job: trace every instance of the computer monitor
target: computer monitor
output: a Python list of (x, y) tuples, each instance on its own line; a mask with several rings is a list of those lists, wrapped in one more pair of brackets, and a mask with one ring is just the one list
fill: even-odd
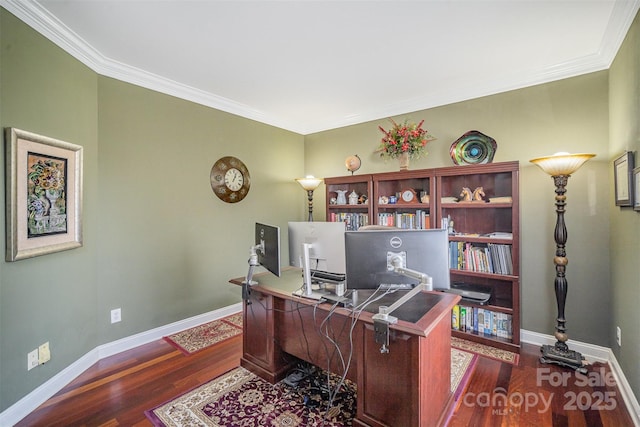
[(327, 298), (327, 293), (316, 292), (312, 290), (312, 281), (318, 281), (328, 283), (337, 284), (336, 293), (343, 294), (346, 271), (344, 237), (346, 226), (344, 222), (288, 222), (289, 248), (289, 264), (303, 269), (303, 280), (302, 287), (293, 294), (300, 296), (313, 299)]
[(393, 229), (391, 230), (379, 230), (349, 231), (345, 233), (346, 269), (347, 289), (374, 289), (380, 286), (399, 289), (411, 288), (420, 282), (416, 279), (407, 277), (393, 271), (395, 266), (398, 262), (403, 263), (402, 267), (423, 273), (431, 277), (434, 290), (450, 289), (448, 245), (448, 234), (446, 229), (409, 230), (405, 229)]
[(280, 264), (280, 228), (276, 226), (268, 225), (260, 223), (255, 223), (255, 246), (259, 264), (275, 275), (279, 277), (281, 273)]
[(309, 251), (310, 268), (312, 272), (319, 271), (341, 274), (346, 274), (345, 251), (345, 241), (344, 235), (346, 227), (344, 222), (288, 222), (288, 229), (289, 253), (289, 265), (296, 267), (303, 268), (304, 255), (303, 244), (310, 244)]
[(255, 244), (251, 246), (250, 255), (248, 262), (249, 266), (247, 274), (242, 286), (242, 299), (250, 305), (250, 287), (258, 283), (253, 280), (254, 268), (261, 265), (273, 274), (279, 277), (281, 272), (280, 267), (280, 231), (279, 227), (255, 222), (255, 235), (254, 240)]

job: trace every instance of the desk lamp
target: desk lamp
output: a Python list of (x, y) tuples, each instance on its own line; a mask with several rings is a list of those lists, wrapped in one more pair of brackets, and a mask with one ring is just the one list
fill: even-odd
[(313, 214), (312, 216), (313, 208), (313, 193), (315, 189), (319, 186), (323, 179), (315, 178), (309, 175), (304, 178), (299, 178), (295, 180), (301, 185), (303, 189), (307, 191), (308, 199), (308, 221), (311, 222), (313, 221)]
[(567, 231), (564, 219), (566, 200), (565, 191), (569, 176), (580, 168), (587, 161), (596, 154), (579, 154), (557, 153), (551, 156), (537, 158), (530, 160), (553, 178), (555, 186), (555, 202), (557, 216), (554, 235), (556, 246), (554, 261), (556, 271), (555, 282), (554, 280), (558, 315), (556, 320), (555, 337), (558, 341), (553, 345), (543, 345), (541, 351), (543, 355), (539, 360), (543, 363), (549, 363), (567, 367), (586, 374), (587, 371), (583, 364), (584, 357), (578, 352), (569, 349), (566, 343), (568, 336), (565, 325), (566, 320), (564, 312), (568, 285), (565, 275), (565, 271), (567, 263), (565, 244), (567, 240)]

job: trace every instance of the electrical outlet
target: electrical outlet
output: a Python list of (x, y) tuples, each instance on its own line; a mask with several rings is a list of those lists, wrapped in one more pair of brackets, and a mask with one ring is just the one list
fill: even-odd
[(39, 364), (43, 364), (47, 362), (51, 359), (50, 349), (49, 346), (49, 342), (47, 342), (39, 346), (38, 350), (39, 356)]
[(619, 347), (620, 345), (621, 347), (621, 329), (618, 325), (616, 328), (616, 341)]
[(28, 353), (27, 362), (27, 369), (30, 370), (38, 366), (39, 364), (39, 360), (38, 349), (34, 349), (34, 350)]
[(119, 308), (111, 310), (111, 324), (116, 323), (121, 321), (121, 310), (122, 309)]

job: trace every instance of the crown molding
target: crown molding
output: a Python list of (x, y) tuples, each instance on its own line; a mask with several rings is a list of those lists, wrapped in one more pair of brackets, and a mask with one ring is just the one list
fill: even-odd
[(441, 93), (432, 93), (427, 97), (415, 98), (332, 120), (321, 122), (294, 123), (268, 114), (232, 100), (203, 91), (105, 57), (51, 14), (35, 0), (0, 0), (0, 5), (98, 74), (136, 85), (293, 132), (304, 135), (381, 119), (494, 94), (608, 69), (613, 61), (640, 6), (640, 0), (619, 0), (615, 2), (601, 46), (597, 53), (525, 75), (505, 76), (477, 85), (469, 85)]

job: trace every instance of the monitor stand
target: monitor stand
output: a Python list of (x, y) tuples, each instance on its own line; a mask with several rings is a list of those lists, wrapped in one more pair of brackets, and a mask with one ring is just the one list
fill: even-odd
[(327, 295), (323, 293), (315, 291), (307, 292), (305, 288), (301, 289), (300, 289), (293, 292), (293, 295), (305, 298), (316, 300), (318, 301), (326, 299)]

